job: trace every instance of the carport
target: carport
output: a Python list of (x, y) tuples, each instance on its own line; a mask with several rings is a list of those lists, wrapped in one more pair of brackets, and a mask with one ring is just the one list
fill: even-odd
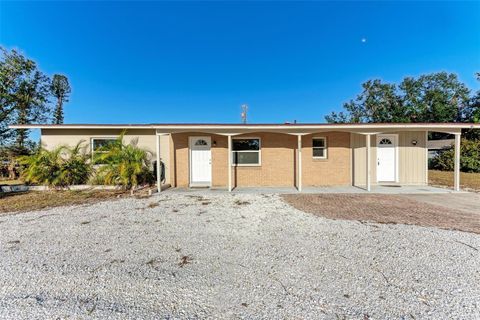
[[(227, 178), (224, 186), (229, 191), (242, 188), (233, 184), (232, 171), (235, 166), (231, 155), (236, 151), (232, 148), (232, 140), (237, 137), (254, 136), (261, 132), (292, 136), (296, 137), (295, 158), (291, 167), (295, 180), (294, 186), (298, 192), (307, 192), (313, 187), (319, 187), (304, 184), (304, 176), (315, 174), (304, 168), (303, 164), (308, 158), (301, 154), (308, 149), (305, 145), (312, 136), (321, 136), (328, 132), (341, 132), (350, 134), (350, 154), (351, 180), (349, 184), (369, 192), (398, 192), (400, 187), (410, 186), (415, 187), (421, 186), (423, 191), (435, 192), (435, 189), (425, 188), (428, 184), (428, 153), (427, 144), (429, 132), (439, 132), (451, 134), (455, 136), (454, 191), (460, 191), (460, 145), (462, 129), (480, 128), (479, 124), (449, 123), (414, 123), (402, 124), (396, 123), (374, 124), (295, 124), (171, 124), (155, 125), (157, 140), (157, 155), (160, 154), (160, 136), (171, 136), (182, 134), (209, 135), (223, 136), (227, 139), (225, 162), (222, 169), (213, 166), (211, 171), (226, 170), (224, 174)], [(283, 187), (272, 182), (271, 188)], [(192, 171), (192, 160), (190, 160), (190, 166), (187, 170)], [(220, 187), (210, 184), (209, 187)], [(159, 156), (156, 163), (160, 163)], [(336, 174), (331, 172), (332, 177)]]

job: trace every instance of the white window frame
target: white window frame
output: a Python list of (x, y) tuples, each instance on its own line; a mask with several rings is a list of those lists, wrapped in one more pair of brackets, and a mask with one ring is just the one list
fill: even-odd
[[(261, 166), (262, 162), (261, 149), (262, 151), (262, 142), (260, 137), (232, 137), (232, 151), (231, 149), (232, 157), (232, 167), (256, 167)], [(234, 152), (257, 152), (257, 150), (245, 150), (237, 151), (233, 150), (233, 141), (236, 140), (248, 140), (250, 139), (254, 139), (259, 140), (259, 149), (258, 151), (259, 155), (258, 160), (259, 158), (258, 164), (237, 164), (233, 161), (234, 157)]]
[[(327, 137), (323, 136), (314, 136), (316, 137), (312, 137), (312, 158), (315, 159), (324, 160), (328, 159), (328, 144)], [(315, 140), (316, 139), (323, 139), (324, 141), (324, 145), (326, 145), (322, 148), (323, 147), (314, 147), (313, 144), (313, 140)], [(315, 149), (324, 149), (324, 156), (321, 157), (313, 155), (313, 150)]]
[[(94, 159), (94, 154), (97, 153), (106, 153), (106, 151), (95, 151), (94, 148), (94, 140), (117, 140), (118, 137), (93, 137), (91, 139), (90, 137), (90, 142), (91, 160), (93, 163)], [(103, 165), (101, 164), (95, 164), (98, 165)]]

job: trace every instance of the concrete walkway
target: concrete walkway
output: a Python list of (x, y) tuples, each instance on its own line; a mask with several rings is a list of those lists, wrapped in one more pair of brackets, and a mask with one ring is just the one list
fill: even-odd
[(480, 194), (476, 193), (468, 193), (454, 193), (446, 195), (444, 194), (413, 194), (405, 195), (407, 198), (430, 204), (442, 206), (451, 209), (461, 210), (467, 212), (473, 213), (480, 214)]
[[(427, 186), (373, 186), (371, 193), (384, 194), (437, 194), (464, 193), (462, 192), (455, 192), (450, 189)], [(231, 193), (238, 194), (289, 194), (300, 193), (295, 187), (242, 187), (240, 188), (235, 188)], [(361, 194), (368, 194), (368, 192), (364, 189), (352, 186), (341, 186), (337, 187), (304, 187), (301, 193), (307, 193), (311, 194), (320, 193), (338, 193)], [(224, 193), (229, 191), (225, 188), (170, 188), (162, 192), (187, 193)]]

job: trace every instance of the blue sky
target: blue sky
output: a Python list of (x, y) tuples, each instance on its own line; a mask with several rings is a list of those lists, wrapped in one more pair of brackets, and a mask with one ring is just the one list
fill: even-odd
[(41, 69), (48, 74), (63, 73), (69, 77), (73, 90), (71, 100), (66, 106), (65, 123), (240, 122), (240, 104), (249, 104), (249, 122), (280, 122), (296, 120), (302, 122), (323, 122), (325, 113), (340, 110), (343, 103), (360, 92), (361, 83), (374, 77), (387, 81), (400, 81), (403, 77), (438, 71), (455, 72), (472, 90), (480, 87), (473, 74), (480, 71), (480, 2), (391, 2), (387, 3), (373, 2), (246, 2), (145, 2), (141, 3), (123, 2), (0, 2), (0, 44), (8, 48), (19, 48), (24, 54), (38, 62)]

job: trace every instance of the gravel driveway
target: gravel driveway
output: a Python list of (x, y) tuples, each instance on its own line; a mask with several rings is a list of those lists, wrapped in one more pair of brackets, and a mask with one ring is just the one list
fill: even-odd
[(480, 236), (476, 234), (413, 226), (369, 224), (354, 221), (330, 220), (296, 210), (288, 205), (278, 195), (184, 194), (166, 193), (146, 199), (123, 199), (90, 205), (51, 209), (46, 211), (0, 216), (0, 319), (96, 318), (169, 318), (320, 319), (480, 319)]

